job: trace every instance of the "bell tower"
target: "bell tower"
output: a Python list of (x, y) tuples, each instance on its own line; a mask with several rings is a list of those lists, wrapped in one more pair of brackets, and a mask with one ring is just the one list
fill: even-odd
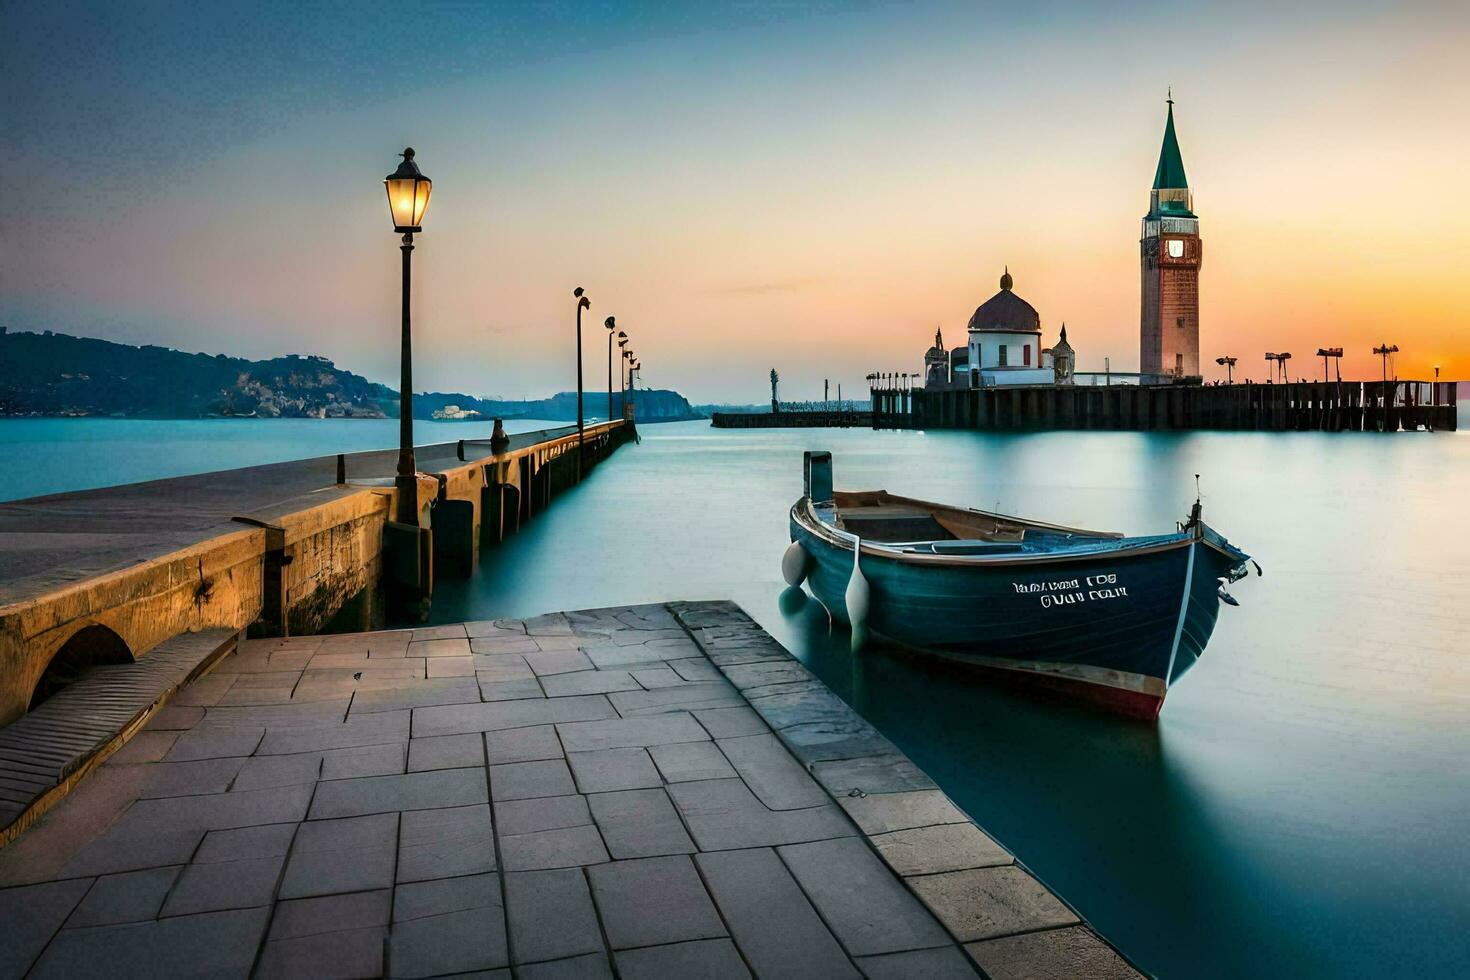
[(1140, 256), (1142, 279), (1140, 346), (1140, 372), (1180, 377), (1199, 376), (1199, 274), (1202, 258), (1202, 243), (1174, 126), (1172, 93), (1169, 94), (1166, 126), (1159, 161), (1150, 196), (1150, 210), (1143, 218)]

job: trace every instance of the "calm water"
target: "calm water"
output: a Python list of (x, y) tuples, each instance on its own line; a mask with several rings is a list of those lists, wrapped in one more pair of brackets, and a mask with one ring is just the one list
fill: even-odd
[[(863, 430), (731, 432), (683, 423), (644, 427), (642, 445), (623, 449), (488, 558), (474, 580), (439, 582), (433, 611), (439, 622), (678, 598), (734, 598), (898, 743), (982, 824), (1147, 969), (1166, 977), (1462, 975), (1470, 950), (1470, 852), (1463, 835), (1470, 812), (1470, 434), (1067, 434), (875, 433)], [(801, 450), (834, 449), (838, 486), (892, 491), (1134, 533), (1171, 529), (1193, 499), (1193, 473), (1203, 474), (1205, 517), (1260, 560), (1266, 574), (1232, 587), (1242, 607), (1226, 609), (1204, 659), (1171, 695), (1157, 729), (1051, 705), (934, 673), (876, 650), (854, 658), (814, 603), (783, 594), (778, 561), (787, 542), (786, 511), (801, 489)], [(158, 462), (135, 458), (157, 434), (170, 436), (164, 455), (173, 473), (394, 443), (393, 422), (90, 422), (0, 423), (0, 497), (161, 475)], [(76, 426), (14, 446), (16, 425)], [(472, 425), (434, 426), (425, 442), (469, 436)], [(51, 475), (17, 476), (15, 455)]]
[[(135, 420), (131, 419), (24, 419), (0, 419), (0, 500), (6, 500), (348, 452), (394, 448), (399, 444), (397, 419), (276, 419)], [(416, 420), (415, 443), (420, 445), (490, 437), (494, 422), (437, 422)], [(568, 424), (515, 418), (503, 423), (510, 434)]]

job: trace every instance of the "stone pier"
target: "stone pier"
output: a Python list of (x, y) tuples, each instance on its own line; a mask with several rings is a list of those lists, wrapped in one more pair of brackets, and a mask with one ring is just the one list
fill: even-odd
[(0, 853), (0, 976), (432, 976), (458, 974), (497, 977), (1134, 977), (1139, 975), (1073, 911), (958, 809), (923, 773), (731, 603), (646, 605), (400, 631), (246, 641), (191, 683), (66, 799)]

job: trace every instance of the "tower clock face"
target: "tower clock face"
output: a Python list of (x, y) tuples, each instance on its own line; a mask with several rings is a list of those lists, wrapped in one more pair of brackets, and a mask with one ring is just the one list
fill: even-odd
[(1185, 250), (1185, 244), (1182, 240), (1176, 239), (1172, 239), (1167, 242), (1167, 251), (1170, 258), (1183, 258)]

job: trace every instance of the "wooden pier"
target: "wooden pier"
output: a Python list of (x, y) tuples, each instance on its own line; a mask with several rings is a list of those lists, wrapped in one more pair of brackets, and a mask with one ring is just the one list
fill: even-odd
[(712, 426), (718, 428), (801, 428), (824, 427), (869, 427), (872, 423), (872, 414), (868, 411), (848, 409), (844, 410), (794, 410), (775, 412), (744, 413), (738, 412), (715, 412), (711, 420)]
[(1136, 386), (1026, 386), (961, 389), (873, 390), (873, 428), (946, 428), (988, 430), (1094, 430), (1165, 431), (1198, 430), (1281, 431), (1453, 431), (1456, 427), (1456, 382), (1302, 382), (1275, 384)]

